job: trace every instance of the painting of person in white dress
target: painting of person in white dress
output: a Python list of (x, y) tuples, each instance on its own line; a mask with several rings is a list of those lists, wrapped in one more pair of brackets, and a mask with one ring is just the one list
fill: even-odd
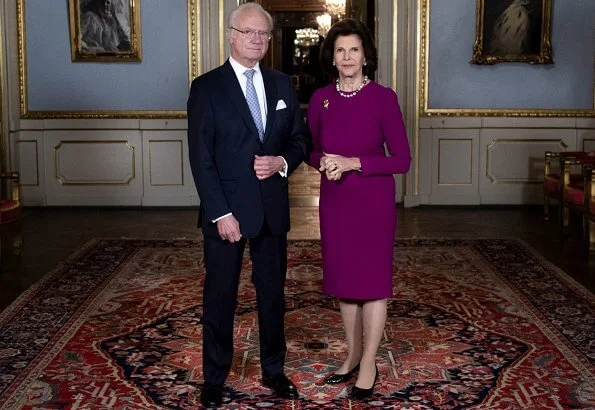
[(493, 55), (512, 55), (539, 54), (540, 50), (542, 23), (542, 0), (485, 0), (485, 30), (484, 37), (487, 43), (487, 51)]
[(81, 50), (87, 52), (108, 52), (131, 51), (130, 30), (130, 11), (126, 0), (81, 0), (80, 7), (80, 16)]

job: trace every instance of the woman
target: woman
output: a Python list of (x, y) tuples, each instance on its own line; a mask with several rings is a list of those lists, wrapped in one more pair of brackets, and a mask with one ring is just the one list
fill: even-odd
[(405, 128), (395, 92), (370, 80), (377, 67), (377, 54), (371, 31), (362, 23), (352, 19), (346, 19), (334, 24), (323, 44), (320, 55), (322, 68), (337, 81), (314, 92), (309, 105), (308, 120), (313, 137), (314, 149), (309, 158), (309, 165), (321, 171), (320, 204), (320, 221), (323, 264), (323, 287), (325, 292), (338, 298), (348, 345), (348, 356), (336, 372), (325, 379), (326, 383), (333, 384), (345, 382), (359, 369), (357, 380), (350, 393), (352, 399), (362, 399), (371, 395), (378, 375), (376, 356), (383, 332), (387, 313), (387, 298), (392, 297), (393, 251), (396, 220), (394, 174), (407, 173), (411, 161)]

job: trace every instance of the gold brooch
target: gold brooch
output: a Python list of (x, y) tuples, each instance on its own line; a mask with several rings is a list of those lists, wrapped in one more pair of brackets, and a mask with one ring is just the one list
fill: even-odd
[(329, 104), (329, 100), (327, 99), (326, 98), (323, 102), (323, 107), (326, 109), (328, 109)]

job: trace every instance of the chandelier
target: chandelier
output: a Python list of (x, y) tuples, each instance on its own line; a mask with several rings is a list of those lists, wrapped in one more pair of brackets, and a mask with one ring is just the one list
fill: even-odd
[(325, 0), (325, 8), (328, 13), (332, 16), (336, 17), (337, 19), (341, 19), (341, 16), (345, 14), (345, 10), (346, 2), (345, 0)]
[(309, 47), (318, 44), (319, 38), (319, 30), (312, 28), (305, 28), (301, 29), (296, 29), (295, 32), (296, 37), (293, 43), (297, 46), (305, 47)]
[(323, 14), (319, 15), (318, 15), (316, 19), (317, 20), (318, 28), (318, 32), (319, 32), (321, 36), (326, 37), (331, 26), (332, 18), (330, 14), (326, 13)]

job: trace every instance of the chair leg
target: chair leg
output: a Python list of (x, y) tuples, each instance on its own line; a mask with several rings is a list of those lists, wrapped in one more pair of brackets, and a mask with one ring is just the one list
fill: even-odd
[(591, 218), (587, 217), (588, 229), (588, 235), (587, 237), (589, 241), (589, 251), (591, 252), (595, 251), (595, 221), (591, 220)]
[(563, 238), (567, 228), (568, 228), (569, 224), (569, 217), (570, 211), (568, 207), (566, 207), (562, 204), (559, 206), (561, 207), (560, 214), (560, 236)]
[(18, 232), (14, 237), (13, 240), (13, 244), (14, 254), (20, 257), (22, 248), (23, 242), (23, 237), (22, 232)]

